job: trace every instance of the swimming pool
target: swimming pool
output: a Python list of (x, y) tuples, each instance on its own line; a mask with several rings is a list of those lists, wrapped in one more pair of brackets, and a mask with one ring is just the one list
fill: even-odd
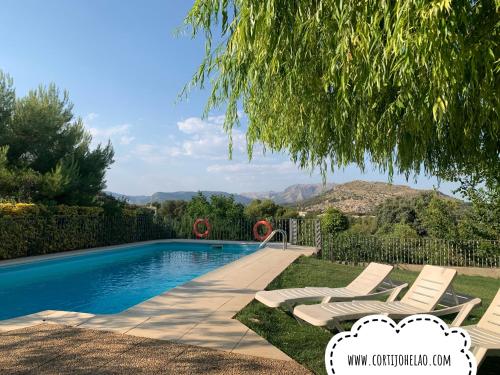
[(117, 313), (184, 283), (192, 279), (258, 250), (258, 245), (236, 244), (225, 244), (221, 247), (205, 243), (177, 242), (160, 242), (156, 243), (80, 254), (16, 265), (0, 266), (0, 320), (11, 318), (46, 310), (60, 310), (104, 314)]

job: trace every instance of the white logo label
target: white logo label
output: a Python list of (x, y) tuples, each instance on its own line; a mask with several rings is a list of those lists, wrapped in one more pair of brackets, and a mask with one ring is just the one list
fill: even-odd
[(357, 321), (349, 332), (344, 332), (337, 334), (331, 339), (326, 348), (325, 359), (326, 368), (329, 375), (352, 375), (356, 374), (371, 375), (413, 374), (440, 375), (475, 375), (477, 370), (475, 358), (469, 350), (470, 346), (470, 338), (467, 332), (460, 328), (450, 328), (440, 319), (431, 315), (422, 314), (408, 317), (404, 319), (398, 324), (388, 317), (381, 315), (371, 315)]

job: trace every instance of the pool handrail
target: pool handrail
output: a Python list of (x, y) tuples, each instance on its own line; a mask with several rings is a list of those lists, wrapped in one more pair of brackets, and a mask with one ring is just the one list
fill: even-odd
[(259, 249), (263, 248), (277, 233), (281, 233), (283, 236), (283, 250), (286, 250), (287, 248), (287, 236), (286, 232), (282, 229), (274, 229), (270, 234), (264, 241), (263, 240), (259, 246)]

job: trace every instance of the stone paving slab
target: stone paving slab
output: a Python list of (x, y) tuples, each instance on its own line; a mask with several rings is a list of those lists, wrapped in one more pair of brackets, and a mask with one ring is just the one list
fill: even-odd
[(294, 375), (311, 374), (308, 370), (294, 362), (261, 358), (175, 343), (101, 331), (75, 328), (51, 324), (42, 324), (27, 328), (0, 333), (0, 372), (8, 374), (38, 374), (42, 375), (97, 374), (177, 374), (181, 375), (196, 374), (218, 374), (245, 375), (256, 374), (269, 375), (273, 374)]
[[(231, 318), (252, 300), (256, 292), (264, 288), (300, 255), (312, 253), (310, 248), (297, 248), (286, 251), (274, 248), (266, 248), (203, 276), (132, 308), (128, 312), (143, 315), (142, 305), (145, 305), (147, 312), (153, 317), (125, 333), (127, 334), (171, 340), (187, 344), (228, 351), (238, 350), (253, 355), (284, 360), (291, 360), (288, 356), (252, 332), (245, 325)], [(154, 311), (173, 310), (168, 314), (160, 315)]]

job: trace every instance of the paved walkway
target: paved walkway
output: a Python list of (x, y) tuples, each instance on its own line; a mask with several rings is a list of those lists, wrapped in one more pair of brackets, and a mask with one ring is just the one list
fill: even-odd
[(302, 254), (310, 255), (314, 249), (292, 246), (285, 252), (277, 246), (271, 246), (240, 259), (133, 307), (119, 314), (103, 315), (96, 315), (73, 312), (49, 311), (4, 321), (0, 321), (0, 331), (12, 330), (47, 322), (97, 330), (104, 330), (141, 337), (173, 341), (184, 344), (193, 345), (230, 352), (283, 360), (290, 360), (290, 358), (238, 321), (231, 318), (252, 300), (256, 292), (263, 289), (290, 264)]
[(104, 374), (174, 374), (178, 375), (205, 374), (249, 375), (258, 374), (268, 375), (275, 374), (289, 375), (310, 374), (306, 369), (292, 361), (280, 361), (218, 351), (210, 349), (127, 335), (48, 324), (44, 324), (22, 329), (0, 333), (0, 373), (5, 374), (61, 375), (66, 374), (85, 375)]

